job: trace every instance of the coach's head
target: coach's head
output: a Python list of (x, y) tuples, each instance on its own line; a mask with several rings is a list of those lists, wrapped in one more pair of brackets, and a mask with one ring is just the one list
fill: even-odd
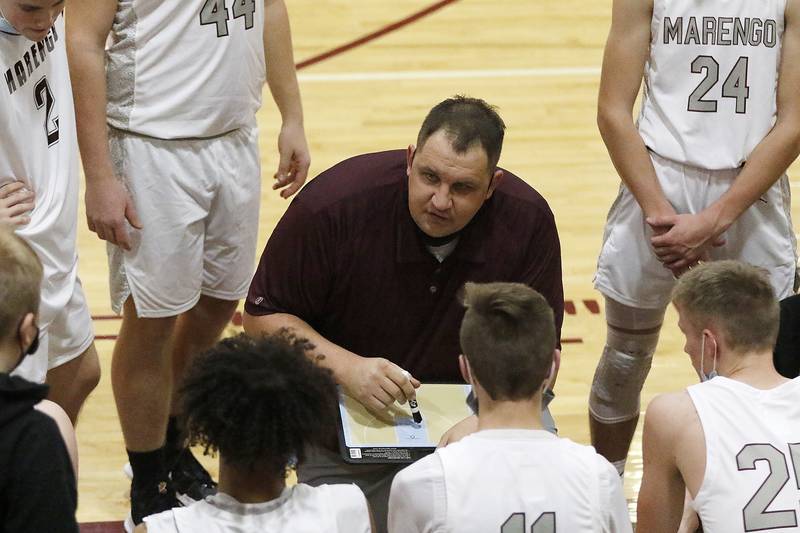
[(427, 115), (419, 132), (416, 146), (410, 145), (407, 150), (408, 197), (410, 214), (417, 225), (428, 237), (439, 238), (454, 235), (467, 225), (487, 199), (491, 198), (504, 173), (497, 168), (503, 141), (505, 124), (492, 107), (480, 99), (457, 96), (439, 103)]

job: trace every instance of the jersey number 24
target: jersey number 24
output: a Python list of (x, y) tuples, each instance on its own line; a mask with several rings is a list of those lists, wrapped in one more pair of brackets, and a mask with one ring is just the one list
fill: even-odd
[[(697, 74), (705, 74), (704, 78), (691, 94), (688, 99), (688, 111), (695, 112), (717, 112), (718, 100), (704, 99), (706, 95), (719, 80), (720, 65), (713, 56), (699, 55), (691, 62), (691, 72)], [(737, 114), (746, 114), (747, 100), (749, 96), (748, 75), (748, 57), (740, 56), (728, 75), (722, 86), (722, 97), (735, 99), (735, 110)]]

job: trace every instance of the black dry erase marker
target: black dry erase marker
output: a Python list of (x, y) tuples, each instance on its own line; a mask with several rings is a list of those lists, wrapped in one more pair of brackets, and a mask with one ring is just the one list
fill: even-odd
[[(420, 424), (422, 421), (422, 416), (417, 403), (416, 397), (415, 397), (408, 400), (409, 407), (410, 407), (413, 419), (416, 424)], [(403, 374), (410, 380), (410, 374), (407, 370), (402, 370)]]

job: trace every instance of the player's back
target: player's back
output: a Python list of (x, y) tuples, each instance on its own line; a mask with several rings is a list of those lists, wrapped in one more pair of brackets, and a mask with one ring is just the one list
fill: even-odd
[(262, 87), (266, 76), (263, 39), (264, 23), (264, 3), (253, 0), (238, 0), (226, 3), (221, 0), (119, 0), (107, 55), (108, 122), (116, 128), (162, 139), (209, 137), (220, 135), (242, 127), (255, 126), (255, 113), (260, 106)]
[(446, 526), (436, 530), (462, 533), (496, 531), (503, 533), (548, 533), (557, 531), (584, 532), (630, 531), (620, 480), (614, 468), (590, 447), (579, 445), (541, 430), (483, 430), (439, 450), (429, 459), (441, 461), (446, 497)]
[(705, 438), (706, 464), (703, 481), (695, 497), (694, 504), (706, 533), (732, 533), (750, 531), (796, 531), (800, 523), (798, 516), (798, 501), (800, 497), (800, 393), (800, 377), (769, 390), (760, 390), (743, 383), (723, 377), (717, 377), (707, 382), (689, 387), (688, 391), (701, 422)]
[(645, 69), (645, 90), (639, 122), (639, 131), (649, 149), (668, 159), (705, 169), (729, 169), (741, 166), (754, 148), (767, 134), (775, 122), (777, 77), (780, 60), (786, 0), (654, 0), (651, 34), (650, 56)]
[(368, 509), (365, 497), (359, 488), (354, 485), (324, 485), (317, 487), (300, 484), (291, 487), (286, 487), (278, 499), (256, 504), (243, 504), (228, 496), (221, 493), (186, 507), (173, 509), (144, 519), (149, 533), (243, 533), (259, 531), (279, 533), (369, 533), (371, 529)]

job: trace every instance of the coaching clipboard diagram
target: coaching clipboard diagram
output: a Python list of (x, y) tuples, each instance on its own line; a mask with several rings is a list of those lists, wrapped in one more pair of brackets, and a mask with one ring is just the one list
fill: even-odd
[(422, 422), (418, 424), (414, 422), (408, 405), (395, 404), (380, 415), (373, 414), (353, 398), (340, 393), (339, 409), (340, 413), (339, 437), (342, 456), (348, 463), (410, 463), (432, 452), (443, 434), (455, 424), (473, 413), (465, 402), (471, 386), (462, 384), (424, 384), (416, 391), (418, 403), (422, 416)]

